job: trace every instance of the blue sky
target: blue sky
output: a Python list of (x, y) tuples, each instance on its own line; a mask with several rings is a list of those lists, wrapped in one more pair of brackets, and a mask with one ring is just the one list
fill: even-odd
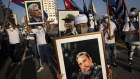
[[(101, 18), (106, 12), (107, 11), (106, 7), (106, 3), (104, 2), (102, 1), (104, 0), (93, 0), (93, 2), (97, 12), (97, 18)], [(22, 18), (25, 14), (25, 9), (11, 2), (10, 7), (13, 11), (14, 14), (17, 14), (18, 22), (21, 23)], [(125, 0), (128, 10), (130, 10), (131, 7), (135, 7), (139, 10), (137, 11), (140, 11), (140, 0)], [(63, 0), (58, 0), (58, 6), (59, 10), (64, 10), (65, 8)], [(82, 9), (83, 7), (83, 0), (72, 0)], [(2, 1), (6, 6), (7, 8), (8, 6), (8, 1), (10, 0), (2, 0)], [(88, 8), (89, 2), (91, 0), (85, 0), (85, 2)]]

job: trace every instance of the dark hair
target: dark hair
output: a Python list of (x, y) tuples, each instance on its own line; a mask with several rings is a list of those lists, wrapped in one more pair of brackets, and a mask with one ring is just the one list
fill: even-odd
[(134, 7), (133, 6), (130, 10), (131, 13), (133, 11), (137, 8)]

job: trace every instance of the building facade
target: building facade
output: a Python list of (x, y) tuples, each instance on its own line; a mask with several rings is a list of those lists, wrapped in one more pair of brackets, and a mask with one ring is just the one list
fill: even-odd
[(44, 10), (48, 15), (48, 20), (50, 23), (51, 24), (57, 24), (58, 23), (57, 16), (57, 0), (43, 0), (43, 6)]

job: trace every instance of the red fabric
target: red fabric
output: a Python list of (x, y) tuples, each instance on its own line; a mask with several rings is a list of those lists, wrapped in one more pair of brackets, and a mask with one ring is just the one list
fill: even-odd
[(115, 13), (115, 11), (113, 7), (114, 6), (109, 5), (109, 10), (114, 13)]
[(72, 3), (71, 5), (70, 0), (64, 0), (65, 4), (66, 10), (72, 10), (73, 8)]
[(13, 2), (24, 2), (24, 0), (10, 0)]

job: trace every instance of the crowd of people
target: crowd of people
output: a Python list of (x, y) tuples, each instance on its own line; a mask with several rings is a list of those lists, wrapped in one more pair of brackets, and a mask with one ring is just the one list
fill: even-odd
[[(132, 8), (128, 18), (126, 19), (129, 21), (122, 23), (124, 24), (123, 28), (120, 29), (119, 23), (117, 21), (113, 22), (115, 21), (107, 18), (109, 17), (106, 13), (103, 17), (102, 21), (97, 21), (95, 20), (95, 16), (92, 15), (94, 14), (90, 14), (87, 16), (84, 14), (80, 14), (75, 16), (71, 14), (67, 14), (65, 18), (63, 18), (65, 30), (61, 32), (61, 36), (67, 36), (80, 34), (94, 32), (103, 31), (104, 37), (104, 41), (106, 50), (107, 62), (107, 69), (109, 77), (111, 78), (112, 74), (111, 66), (117, 67), (116, 56), (116, 43), (115, 45), (116, 39), (116, 34), (121, 31), (122, 35), (126, 36), (124, 41), (129, 51), (128, 50), (129, 71), (132, 72), (133, 70), (133, 58), (134, 50), (137, 49), (137, 51), (140, 51), (140, 47), (139, 34), (140, 30), (138, 24), (138, 17), (136, 12), (136, 8)], [(8, 52), (10, 53), (10, 57), (12, 60), (10, 67), (11, 67), (17, 64), (18, 65), (22, 64), (21, 63), (21, 59), (24, 52), (23, 50), (21, 54), (20, 48), (21, 42), (26, 42), (25, 48), (26, 46), (30, 48), (32, 52), (34, 57), (36, 57), (39, 61), (40, 65), (37, 71), (38, 72), (39, 72), (44, 69), (43, 63), (44, 59), (43, 56), (46, 56), (49, 68), (52, 64), (50, 54), (50, 47), (49, 43), (46, 38), (48, 34), (46, 34), (47, 32), (51, 27), (51, 25), (46, 21), (48, 20), (44, 19), (45, 23), (44, 24), (34, 25), (29, 25), (27, 24), (27, 20), (25, 17), (25, 23), (24, 27), (20, 29), (15, 25), (7, 21), (9, 23), (9, 27), (3, 31), (1, 29), (0, 34), (0, 51), (4, 53), (6, 53), (6, 51), (4, 51), (5, 45), (3, 45), (3, 41), (4, 39), (8, 39)], [(81, 72), (79, 74), (78, 79), (102, 79), (102, 77), (100, 75), (103, 73), (94, 74), (101, 70), (101, 67), (99, 66), (94, 65), (91, 58), (88, 54), (87, 52), (82, 52), (77, 55), (77, 59), (76, 60), (81, 70)], [(40, 11), (38, 9), (37, 11), (31, 10), (30, 9), (30, 14), (34, 16), (36, 20), (33, 21), (39, 22), (37, 19), (41, 17), (36, 17), (35, 16), (38, 10), (38, 12), (40, 15)], [(61, 74), (58, 74), (59, 79), (63, 78)], [(21, 36), (24, 36), (24, 40), (22, 39), (24, 41), (21, 41)], [(84, 60), (85, 60), (89, 63), (85, 64), (84, 64)], [(83, 69), (87, 67), (89, 68), (86, 70)], [(59, 35), (60, 34), (56, 35), (59, 36)], [(36, 13), (31, 13), (34, 12)], [(54, 27), (57, 28), (59, 27)], [(85, 65), (84, 67), (83, 64)]]

